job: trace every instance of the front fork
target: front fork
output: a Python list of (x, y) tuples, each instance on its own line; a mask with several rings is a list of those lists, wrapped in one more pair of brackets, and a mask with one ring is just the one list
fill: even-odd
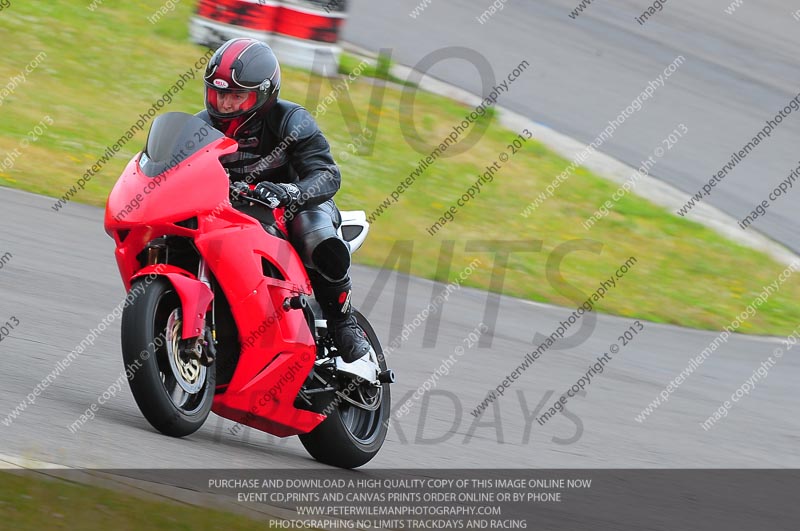
[[(203, 365), (207, 367), (213, 364), (216, 358), (216, 349), (217, 343), (216, 336), (215, 313), (215, 302), (213, 298), (210, 304), (211, 310), (211, 321), (202, 334), (195, 339), (187, 341), (184, 351), (185, 354), (196, 359)], [(213, 288), (209, 269), (206, 260), (201, 257), (198, 268), (197, 279), (204, 284), (213, 293)]]
[[(206, 260), (201, 257), (199, 263), (197, 276), (198, 280), (205, 284), (213, 294), (213, 285), (212, 287), (210, 272)], [(215, 311), (215, 302), (212, 298), (211, 307), (211, 320), (210, 327), (211, 337), (214, 343), (216, 343)]]

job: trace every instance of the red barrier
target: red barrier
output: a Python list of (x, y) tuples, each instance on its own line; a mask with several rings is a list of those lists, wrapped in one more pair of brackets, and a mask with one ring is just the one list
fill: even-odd
[(197, 17), (218, 23), (305, 40), (328, 43), (337, 43), (340, 31), (345, 18), (344, 12), (332, 9), (332, 5), (341, 9), (344, 5), (343, 0), (331, 0), (320, 7), (321, 2), (286, 3), (277, 1), (257, 0), (200, 0), (197, 9)]
[(199, 0), (197, 11), (197, 16), (215, 22), (266, 32), (275, 32), (276, 24), (281, 7), (278, 2), (253, 2), (245, 0)]
[(345, 19), (346, 0), (199, 0), (197, 11), (190, 24), (190, 34), (193, 42), (214, 48), (233, 37), (252, 37), (270, 44), (284, 63), (311, 69), (323, 73), (336, 71), (341, 51), (337, 44)]

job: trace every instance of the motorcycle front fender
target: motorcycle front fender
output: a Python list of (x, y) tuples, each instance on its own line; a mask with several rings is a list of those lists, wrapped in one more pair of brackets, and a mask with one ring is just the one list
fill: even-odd
[(153, 279), (157, 277), (165, 277), (172, 285), (180, 298), (182, 309), (182, 339), (189, 339), (202, 335), (205, 325), (205, 315), (213, 299), (213, 292), (207, 285), (185, 270), (177, 267), (165, 264), (158, 264), (143, 268), (131, 277), (131, 282), (135, 279), (148, 276)]

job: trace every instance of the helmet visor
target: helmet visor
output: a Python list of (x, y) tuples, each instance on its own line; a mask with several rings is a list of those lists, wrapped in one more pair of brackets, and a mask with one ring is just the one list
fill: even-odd
[(214, 109), (220, 118), (231, 118), (239, 116), (253, 109), (257, 102), (257, 95), (255, 91), (245, 91), (223, 90), (206, 86), (206, 99), (210, 107)]

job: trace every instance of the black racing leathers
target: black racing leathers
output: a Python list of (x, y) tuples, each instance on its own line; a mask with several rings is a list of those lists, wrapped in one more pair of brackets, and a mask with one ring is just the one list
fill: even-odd
[(317, 205), (333, 198), (341, 183), (341, 174), (331, 155), (329, 144), (310, 113), (298, 104), (279, 99), (264, 117), (254, 117), (244, 122), (233, 131), (225, 131), (225, 124), (214, 124), (206, 111), (199, 112), (198, 116), (239, 142), (239, 151), (221, 158), (223, 165), (228, 170), (232, 181), (243, 181), (253, 185), (263, 181), (281, 183), (293, 183), (301, 190), (301, 200), (297, 207)]
[(332, 198), (342, 185), (340, 172), (332, 157), (329, 144), (309, 112), (300, 105), (279, 99), (264, 117), (252, 117), (239, 124), (213, 123), (206, 110), (196, 115), (238, 142), (239, 151), (221, 158), (222, 165), (228, 170), (231, 180), (255, 184), (264, 181), (295, 184), (300, 189), (300, 201), (286, 208), (285, 216), (290, 240), (306, 266), (314, 292), (328, 323), (338, 353), (346, 362), (352, 362), (366, 354), (370, 348), (363, 330), (357, 325), (351, 304), (350, 255), (348, 245), (336, 234), (342, 218)]

